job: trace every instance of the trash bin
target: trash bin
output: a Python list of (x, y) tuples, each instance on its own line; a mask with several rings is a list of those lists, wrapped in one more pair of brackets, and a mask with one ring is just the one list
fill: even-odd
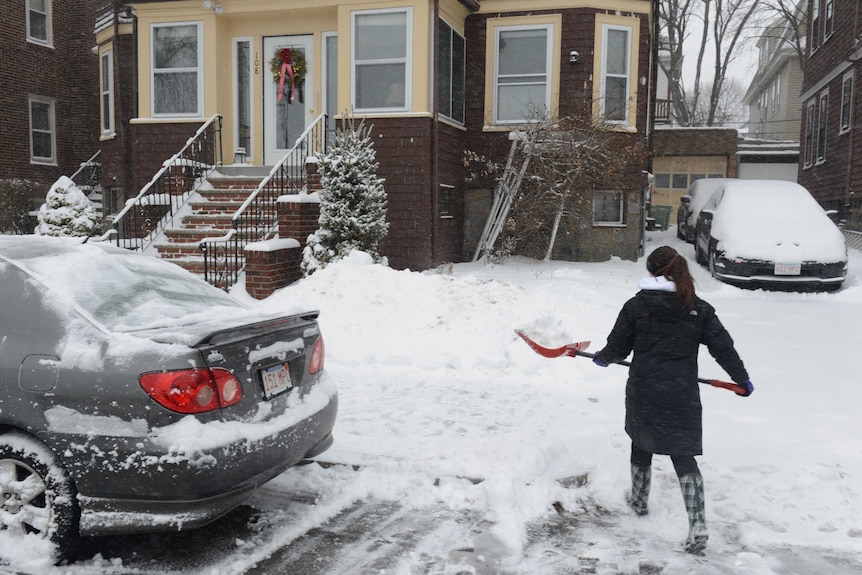
[(654, 219), (657, 228), (663, 231), (667, 230), (669, 226), (670, 215), (673, 210), (673, 206), (657, 205), (652, 205), (650, 208), (650, 217)]

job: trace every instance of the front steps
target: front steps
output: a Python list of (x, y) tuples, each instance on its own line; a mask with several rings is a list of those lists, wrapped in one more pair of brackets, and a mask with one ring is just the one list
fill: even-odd
[(269, 172), (269, 167), (224, 166), (210, 174), (205, 183), (199, 187), (186, 204), (175, 216), (173, 224), (167, 227), (154, 246), (159, 257), (175, 263), (196, 274), (203, 275), (204, 271), (203, 255), (200, 249), (200, 243), (203, 239), (222, 237), (232, 228), (232, 217)]

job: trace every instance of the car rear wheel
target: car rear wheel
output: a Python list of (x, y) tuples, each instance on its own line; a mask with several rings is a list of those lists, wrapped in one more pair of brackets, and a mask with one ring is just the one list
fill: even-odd
[(45, 445), (26, 435), (14, 432), (0, 435), (0, 531), (7, 540), (20, 540), (23, 546), (25, 537), (34, 537), (47, 540), (53, 544), (53, 563), (59, 563), (71, 553), (78, 539), (80, 512), (77, 502), (77, 493), (66, 472), (57, 464), (53, 455)]

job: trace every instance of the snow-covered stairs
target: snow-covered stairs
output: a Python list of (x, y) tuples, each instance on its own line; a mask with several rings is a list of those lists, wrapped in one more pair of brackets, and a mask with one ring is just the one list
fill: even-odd
[(238, 172), (214, 172), (208, 178), (189, 199), (184, 208), (175, 216), (173, 225), (165, 229), (161, 239), (154, 244), (159, 257), (173, 262), (195, 273), (203, 275), (204, 266), (200, 243), (202, 239), (224, 236), (232, 227), (231, 220), (236, 211), (256, 188), (262, 179), (259, 169), (249, 169)]

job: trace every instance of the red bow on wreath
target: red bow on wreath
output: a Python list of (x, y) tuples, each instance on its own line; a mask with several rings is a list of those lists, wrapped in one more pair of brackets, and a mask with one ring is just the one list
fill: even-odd
[(285, 76), (290, 76), (290, 97), (289, 101), (293, 102), (295, 98), (295, 76), (292, 61), (292, 51), (288, 48), (286, 48), (281, 51), (279, 56), (281, 61), (281, 75), (279, 84), (277, 100), (280, 102), (283, 97)]

